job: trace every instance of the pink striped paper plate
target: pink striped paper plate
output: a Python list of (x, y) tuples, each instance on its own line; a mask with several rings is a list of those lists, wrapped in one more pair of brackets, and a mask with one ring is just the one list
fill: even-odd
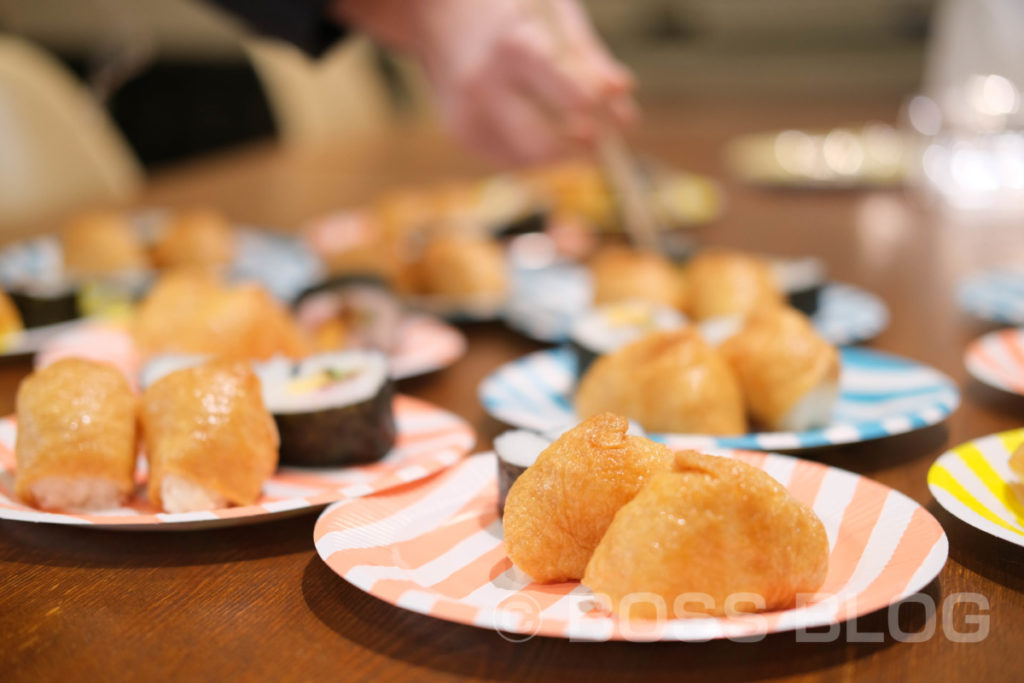
[(1006, 392), (1024, 395), (1024, 328), (1009, 328), (989, 333), (971, 342), (965, 351), (964, 361), (969, 373), (978, 380), (988, 385)]
[(399, 394), (394, 404), (397, 435), (395, 447), (380, 461), (366, 465), (331, 468), (309, 468), (281, 467), (264, 485), (262, 498), (255, 505), (189, 513), (160, 513), (145, 497), (146, 476), (143, 459), (136, 474), (137, 490), (135, 498), (125, 507), (86, 514), (45, 512), (26, 505), (13, 493), (16, 464), (14, 453), (17, 426), (14, 417), (0, 418), (0, 519), (140, 531), (184, 530), (249, 524), (300, 514), (336, 501), (368, 495), (424, 478), (456, 463), (472, 448), (476, 438), (472, 428), (461, 418), (425, 402)]
[(539, 585), (512, 565), (503, 548), (501, 523), (497, 516), (497, 465), (493, 453), (474, 455), (439, 476), (421, 484), (331, 505), (320, 517), (313, 532), (318, 553), (334, 572), (365, 592), (394, 605), (436, 618), (495, 630), (508, 640), (522, 640), (535, 635), (590, 641), (621, 640), (703, 641), (718, 638), (738, 638), (835, 624), (891, 605), (923, 588), (938, 574), (947, 559), (948, 541), (939, 523), (921, 506), (900, 493), (867, 478), (846, 471), (787, 456), (753, 452), (715, 450), (717, 454), (739, 458), (768, 472), (819, 515), (827, 530), (831, 551), (829, 573), (820, 593), (801, 606), (790, 610), (725, 618), (668, 619), (660, 621), (619, 620), (596, 607), (591, 591), (577, 582)]

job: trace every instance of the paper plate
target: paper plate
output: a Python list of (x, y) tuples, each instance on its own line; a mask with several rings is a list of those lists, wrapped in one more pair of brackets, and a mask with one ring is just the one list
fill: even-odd
[[(297, 237), (251, 226), (239, 225), (236, 229), (237, 242), (235, 258), (230, 269), (230, 277), (259, 282), (280, 299), (290, 301), (302, 291), (323, 279), (323, 270), (319, 260), (306, 244)], [(6, 287), (19, 283), (43, 280), (48, 281), (63, 272), (63, 258), (60, 238), (55, 235), (46, 235), (13, 244), (0, 251), (0, 284)], [(168, 215), (164, 210), (147, 210), (133, 214), (132, 219), (144, 240), (152, 239)]]
[(970, 374), (979, 381), (1006, 392), (1024, 395), (1024, 329), (1015, 328), (1001, 330), (984, 335), (970, 343), (965, 351), (964, 362)]
[(1024, 269), (1016, 268), (997, 268), (976, 273), (962, 280), (958, 285), (957, 297), (962, 309), (982, 319), (1005, 324), (1024, 324)]
[[(390, 354), (391, 374), (394, 379), (403, 379), (435, 371), (451, 364), (464, 355), (466, 348), (465, 336), (457, 329), (432, 316), (410, 313), (400, 324), (397, 345)], [(36, 367), (44, 367), (64, 357), (84, 357), (114, 365), (130, 377), (137, 377), (141, 370), (141, 360), (129, 332), (120, 324), (96, 322), (72, 328), (65, 333), (52, 336), (40, 349), (36, 359)]]
[[(532, 271), (518, 271), (513, 280), (513, 293), (506, 308), (504, 317), (507, 324), (516, 331), (538, 341), (556, 343), (568, 341), (574, 320), (590, 306), (592, 295), (591, 281), (586, 268), (570, 263)], [(850, 284), (831, 282), (823, 287), (818, 309), (811, 319), (819, 333), (827, 340), (836, 345), (854, 344), (866, 341), (878, 335), (888, 325), (889, 313), (886, 304), (876, 295)]]
[(309, 468), (281, 467), (265, 484), (261, 500), (255, 505), (192, 513), (160, 513), (145, 500), (144, 487), (145, 473), (141, 467), (136, 476), (138, 486), (136, 498), (129, 506), (97, 513), (63, 514), (44, 512), (23, 504), (14, 494), (16, 424), (13, 417), (0, 419), (0, 519), (57, 524), (91, 526), (120, 530), (153, 531), (200, 529), (256, 523), (302, 513), (341, 499), (360, 497), (426, 477), (455, 463), (469, 451), (475, 441), (474, 431), (464, 420), (435, 406), (401, 394), (394, 403), (397, 432), (396, 445), (380, 462), (367, 465), (332, 468)]
[(576, 582), (538, 585), (513, 566), (503, 548), (501, 523), (497, 517), (497, 468), (494, 454), (474, 455), (440, 476), (418, 486), (333, 505), (320, 516), (313, 533), (318, 553), (333, 571), (353, 585), (385, 602), (436, 618), (498, 631), (506, 639), (519, 641), (534, 635), (581, 640), (652, 640), (701, 641), (815, 627), (841, 622), (892, 604), (922, 589), (938, 574), (947, 559), (948, 541), (940, 525), (926, 510), (899, 492), (850, 472), (782, 455), (742, 452), (718, 452), (741, 459), (768, 472), (817, 513), (825, 525), (831, 548), (829, 572), (820, 594), (791, 610), (729, 618), (668, 619), (661, 621), (623, 621), (595, 608), (590, 590)]
[[(649, 436), (674, 448), (704, 448), (719, 447), (758, 450), (794, 450), (824, 447), (866, 441), (908, 432), (941, 422), (959, 405), (959, 392), (951, 379), (937, 370), (901, 357), (855, 347), (840, 349), (841, 367), (840, 396), (830, 425), (825, 428), (801, 432), (763, 432), (734, 437), (716, 437), (703, 435), (653, 434)], [(487, 413), (511, 425), (543, 432), (553, 432), (578, 421), (571, 404), (571, 394), (576, 381), (576, 359), (568, 348), (558, 348), (533, 353), (502, 366), (480, 384), (479, 395)]]
[(1008, 463), (1011, 455), (1024, 440), (1024, 429), (1017, 429), (988, 436), (965, 443), (943, 454), (937, 459), (928, 472), (928, 486), (933, 496), (949, 513), (975, 528), (1019, 546), (1024, 546), (1024, 481), (1010, 470)]

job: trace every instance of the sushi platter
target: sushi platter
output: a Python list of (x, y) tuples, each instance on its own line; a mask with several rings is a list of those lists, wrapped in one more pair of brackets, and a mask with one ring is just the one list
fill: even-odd
[(460, 418), (435, 406), (407, 396), (398, 395), (393, 401), (397, 431), (394, 447), (379, 461), (372, 464), (330, 467), (281, 467), (266, 481), (262, 495), (254, 504), (204, 511), (168, 513), (155, 508), (141, 492), (148, 477), (142, 460), (134, 478), (140, 492), (129, 505), (85, 513), (49, 512), (27, 505), (15, 495), (13, 483), (16, 472), (14, 454), (17, 426), (12, 417), (0, 420), (0, 519), (123, 530), (150, 531), (193, 530), (258, 523), (309, 512), (341, 499), (369, 495), (424, 478), (456, 463), (472, 448), (475, 438), (472, 428)]
[(502, 525), (497, 512), (497, 467), (494, 453), (476, 454), (415, 490), (400, 490), (334, 504), (322, 513), (313, 533), (318, 554), (336, 574), (363, 591), (396, 606), (438, 619), (495, 630), (514, 642), (537, 635), (581, 641), (696, 641), (757, 636), (772, 632), (802, 630), (841, 622), (893, 604), (923, 588), (936, 576), (946, 561), (949, 543), (938, 522), (921, 506), (898, 492), (847, 471), (777, 454), (717, 451), (721, 455), (742, 460), (770, 474), (818, 514), (827, 529), (832, 559), (824, 586), (808, 603), (788, 610), (723, 618), (670, 619), (644, 623), (619, 619), (596, 607), (593, 592), (576, 581), (540, 585), (514, 566), (502, 545)]
[[(939, 423), (955, 410), (960, 400), (959, 390), (951, 379), (937, 370), (904, 358), (871, 350), (848, 347), (840, 350), (841, 372), (838, 399), (830, 422), (826, 427), (800, 432), (764, 432), (733, 436), (715, 436), (696, 434), (653, 434), (652, 438), (663, 441), (672, 448), (705, 448), (716, 447), (791, 451), (862, 442), (908, 432)], [(571, 397), (577, 381), (577, 356), (570, 348), (562, 347), (533, 353), (506, 364), (484, 379), (479, 388), (479, 397), (489, 414), (510, 425), (545, 432), (559, 429), (577, 420)]]

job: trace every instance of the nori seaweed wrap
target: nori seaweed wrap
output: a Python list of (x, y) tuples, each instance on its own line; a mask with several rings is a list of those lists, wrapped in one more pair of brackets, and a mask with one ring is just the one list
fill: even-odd
[(518, 478), (536, 459), (543, 450), (551, 443), (552, 439), (527, 430), (512, 430), (503, 433), (494, 439), (494, 447), (496, 455), (498, 474), (498, 505), (499, 517), (503, 516), (505, 503), (509, 490)]
[(396, 431), (392, 405), (394, 387), (389, 375), (388, 357), (380, 352), (355, 350), (317, 354), (297, 362), (281, 357), (256, 366), (263, 385), (264, 401), (276, 421), (280, 434), (280, 464), (285, 465), (328, 467), (374, 462), (385, 456), (395, 443)]

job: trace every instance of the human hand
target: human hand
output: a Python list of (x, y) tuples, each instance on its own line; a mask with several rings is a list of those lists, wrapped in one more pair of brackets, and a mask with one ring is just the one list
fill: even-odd
[(380, 39), (413, 52), (421, 59), (437, 94), (441, 117), (456, 137), (475, 150), (499, 162), (517, 164), (545, 161), (592, 146), (604, 130), (627, 126), (636, 116), (632, 98), (633, 82), (630, 73), (611, 56), (595, 34), (582, 8), (572, 0), (337, 0), (339, 16), (362, 27)]

